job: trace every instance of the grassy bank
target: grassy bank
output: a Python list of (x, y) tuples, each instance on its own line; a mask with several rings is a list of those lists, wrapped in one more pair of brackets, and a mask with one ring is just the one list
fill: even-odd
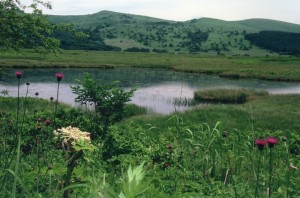
[[(186, 112), (174, 114), (188, 124), (197, 123), (208, 123), (210, 126), (219, 121), (222, 123), (220, 125), (223, 130), (232, 130), (237, 129), (241, 131), (241, 132), (254, 130), (263, 132), (272, 131), (298, 131), (300, 126), (299, 122), (300, 102), (300, 95), (267, 95), (265, 96), (257, 96), (254, 98), (250, 97), (248, 102), (244, 104), (212, 104), (196, 107), (192, 110)], [(149, 124), (157, 129), (154, 130), (156, 134), (162, 133), (170, 126), (174, 126), (176, 121), (176, 120), (169, 118), (173, 116), (160, 116), (162, 115), (153, 116), (147, 115), (131, 118), (127, 121), (133, 121), (147, 128)]]
[(57, 55), (51, 54), (39, 54), (29, 50), (24, 50), (19, 53), (13, 52), (0, 52), (0, 67), (117, 67), (121, 66), (140, 67), (161, 68), (189, 72), (194, 72), (210, 74), (215, 74), (223, 77), (236, 78), (254, 78), (271, 80), (300, 81), (300, 57), (255, 57), (241, 56), (237, 57), (215, 56), (207, 56), (192, 54), (169, 54), (147, 53), (106, 52), (88, 51), (63, 51)]
[[(118, 197), (123, 193), (127, 197), (169, 197), (265, 197), (269, 195), (273, 197), (299, 197), (299, 170), (300, 138), (298, 133), (299, 127), (300, 95), (274, 96), (257, 96), (243, 105), (214, 105), (202, 106), (188, 112), (174, 114), (167, 116), (134, 116), (110, 127), (108, 135), (102, 138), (93, 136), (94, 130), (99, 124), (93, 120), (92, 114), (70, 108), (58, 108), (56, 119), (52, 119), (54, 105), (49, 101), (37, 99), (21, 99), (19, 123), (15, 115), (17, 103), (17, 98), (0, 98), (0, 130), (4, 132), (0, 137), (1, 145), (0, 162), (0, 180), (2, 184), (0, 192), (0, 197), (11, 197), (12, 193), (19, 197), (62, 197), (66, 194), (71, 195), (63, 197), (96, 197), (100, 195), (106, 197)], [(75, 141), (75, 128), (63, 128), (70, 134), (65, 137), (56, 135), (53, 130), (67, 126), (79, 127), (81, 133), (76, 129), (76, 136), (87, 134), (81, 132), (86, 131), (91, 133), (91, 138), (82, 139)], [(277, 137), (274, 145), (269, 144), (259, 150), (253, 140), (266, 139), (271, 136)]]
[(195, 92), (194, 95), (194, 100), (198, 102), (219, 103), (223, 103), (241, 104), (255, 98), (256, 97), (269, 95), (266, 91), (259, 91), (248, 89), (210, 89), (208, 90), (200, 90)]

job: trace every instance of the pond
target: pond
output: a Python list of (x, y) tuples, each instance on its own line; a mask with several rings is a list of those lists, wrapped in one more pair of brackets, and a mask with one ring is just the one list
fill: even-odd
[[(123, 88), (128, 89), (133, 86), (137, 88), (131, 102), (138, 105), (146, 107), (151, 112), (164, 114), (168, 114), (175, 111), (181, 111), (189, 108), (185, 102), (177, 102), (180, 101), (187, 101), (193, 98), (194, 91), (202, 89), (219, 88), (249, 88), (265, 90), (273, 94), (279, 94), (300, 93), (300, 82), (282, 82), (268, 81), (253, 79), (239, 79), (241, 80), (221, 78), (215, 75), (210, 75), (191, 73), (183, 73), (174, 71), (153, 69), (135, 68), (96, 69), (73, 69), (29, 69), (17, 70), (24, 72), (21, 80), (20, 95), (25, 97), (26, 91), (26, 82), (30, 82), (28, 97), (35, 97), (35, 92), (39, 92), (39, 96), (48, 100), (51, 96), (56, 98), (57, 82), (54, 76), (56, 72), (60, 72), (64, 73), (65, 77), (62, 81), (60, 86), (59, 101), (76, 106), (74, 101), (75, 95), (71, 92), (70, 85), (76, 85), (76, 79), (83, 79), (84, 73), (88, 72), (94, 75), (95, 78), (100, 79), (104, 84), (118, 80)], [(0, 83), (0, 91), (5, 90), (9, 90), (9, 96), (17, 96), (17, 81), (15, 75), (15, 70), (9, 70)]]

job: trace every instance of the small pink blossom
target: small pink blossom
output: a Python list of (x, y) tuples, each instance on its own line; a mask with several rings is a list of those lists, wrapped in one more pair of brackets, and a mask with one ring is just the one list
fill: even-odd
[(266, 142), (267, 142), (269, 147), (272, 148), (277, 144), (278, 144), (278, 139), (274, 137), (268, 137), (267, 139), (266, 137)]
[(55, 76), (57, 79), (57, 81), (61, 81), (64, 77), (64, 74), (59, 72), (55, 74)]
[(15, 74), (18, 79), (20, 79), (22, 76), (22, 72), (18, 71), (16, 71)]
[(51, 121), (50, 123), (50, 120), (46, 119), (45, 122), (46, 127), (47, 126), (50, 125)]
[(259, 150), (263, 150), (267, 143), (267, 141), (263, 139), (259, 139), (255, 140), (255, 145), (259, 147), (258, 148)]

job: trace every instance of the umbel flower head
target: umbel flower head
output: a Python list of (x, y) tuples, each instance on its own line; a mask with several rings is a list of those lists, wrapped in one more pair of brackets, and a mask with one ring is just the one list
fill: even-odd
[(259, 150), (263, 150), (267, 143), (267, 141), (263, 139), (257, 139), (256, 141), (255, 139), (255, 144), (258, 148)]
[(15, 74), (18, 79), (20, 79), (22, 76), (22, 72), (18, 71), (16, 71)]
[(268, 137), (267, 136), (266, 141), (268, 144), (269, 148), (273, 148), (277, 143), (278, 145), (278, 139), (274, 137)]
[(85, 144), (83, 143), (91, 144), (90, 133), (86, 132), (83, 132), (78, 128), (70, 126), (69, 126), (64, 128), (64, 127), (60, 129), (54, 130), (54, 134), (56, 137), (57, 138), (63, 139), (62, 144), (64, 150), (68, 151), (72, 151), (76, 150), (75, 146), (78, 144)]
[(61, 81), (64, 77), (64, 74), (59, 72), (55, 74), (55, 76), (57, 79), (57, 81)]

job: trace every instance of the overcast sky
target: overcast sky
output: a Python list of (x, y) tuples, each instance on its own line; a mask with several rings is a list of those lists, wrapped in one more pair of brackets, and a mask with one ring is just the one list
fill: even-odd
[(263, 18), (279, 20), (300, 24), (300, 0), (49, 0), (52, 2), (53, 10), (45, 10), (44, 13), (56, 15), (75, 15), (92, 14), (104, 10), (149, 16), (164, 19), (179, 21), (183, 21), (203, 17), (207, 17), (226, 20), (239, 20), (253, 18)]

